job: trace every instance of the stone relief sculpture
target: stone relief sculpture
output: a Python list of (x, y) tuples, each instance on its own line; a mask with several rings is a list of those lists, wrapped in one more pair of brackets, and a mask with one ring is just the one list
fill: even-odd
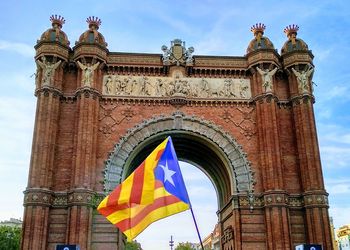
[(267, 69), (263, 69), (263, 70), (258, 67), (256, 67), (256, 68), (260, 75), (261, 75), (263, 84), (262, 85), (264, 89), (264, 92), (272, 92), (273, 88), (273, 84), (272, 77), (276, 72), (278, 68), (276, 68), (270, 71)]
[(55, 71), (60, 64), (61, 63), (60, 59), (59, 61), (55, 63), (51, 63), (47, 61), (46, 60), (45, 56), (43, 56), (41, 57), (42, 61), (38, 60), (37, 59), (37, 64), (41, 67), (43, 71), (42, 78), (42, 85), (45, 86), (49, 86), (53, 83), (54, 75)]
[[(298, 83), (299, 92), (302, 93), (308, 93), (310, 92), (309, 87), (309, 78), (313, 72), (314, 70), (314, 68), (310, 65), (306, 65), (308, 66), (304, 70), (300, 72), (292, 68), (292, 70), (297, 79)], [(312, 91), (312, 86), (311, 88), (311, 93)]]
[(98, 62), (93, 65), (92, 65), (89, 63), (88, 63), (85, 65), (83, 64), (79, 61), (77, 61), (77, 63), (83, 72), (82, 75), (82, 81), (83, 86), (91, 87), (93, 79), (94, 73), (94, 72), (97, 68), (100, 62)]
[(108, 76), (106, 81), (105, 84), (105, 89), (107, 94), (112, 94), (113, 82), (112, 77), (110, 76)]
[(130, 96), (159, 97), (182, 96), (192, 98), (234, 98), (247, 99), (251, 98), (250, 82), (249, 79), (219, 78), (188, 78), (184, 77), (180, 74), (175, 73), (173, 77), (132, 76), (110, 75), (105, 75), (103, 79), (103, 94), (107, 95)]
[(242, 79), (240, 79), (239, 86), (239, 96), (242, 98), (247, 98), (248, 94), (249, 87), (247, 83)]

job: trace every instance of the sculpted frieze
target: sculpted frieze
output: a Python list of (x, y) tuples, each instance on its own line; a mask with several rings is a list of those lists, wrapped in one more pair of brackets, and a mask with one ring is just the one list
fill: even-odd
[(114, 96), (150, 97), (162, 97), (181, 96), (191, 98), (210, 98), (251, 99), (251, 94), (250, 79), (224, 78), (188, 78), (184, 77), (180, 74), (174, 74), (174, 77), (133, 76), (117, 75), (105, 75), (103, 78), (103, 95)]

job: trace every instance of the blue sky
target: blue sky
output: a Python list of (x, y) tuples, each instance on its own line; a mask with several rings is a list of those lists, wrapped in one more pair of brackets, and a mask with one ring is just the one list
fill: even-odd
[[(30, 155), (36, 99), (33, 95), (35, 79), (30, 76), (35, 72), (34, 45), (42, 33), (51, 26), (49, 19), (51, 14), (63, 15), (67, 22), (63, 27), (72, 45), (87, 28), (85, 21), (88, 16), (99, 16), (102, 20), (100, 31), (105, 37), (110, 51), (160, 53), (162, 44), (169, 46), (172, 39), (179, 38), (185, 41), (187, 46), (193, 46), (195, 50), (194, 55), (228, 55), (243, 56), (250, 41), (253, 37), (249, 28), (259, 21), (267, 26), (265, 33), (279, 51), (286, 40), (283, 30), (286, 25), (298, 24), (300, 28), (298, 36), (308, 44), (314, 55), (315, 72), (313, 80), (317, 85), (314, 93), (316, 97), (315, 110), (324, 177), (330, 201), (330, 214), (334, 219), (336, 228), (350, 222), (350, 139), (350, 90), (350, 74), (348, 60), (350, 53), (350, 36), (348, 31), (350, 24), (350, 2), (337, 0), (329, 1), (233, 1), (227, 0), (129, 1), (91, 1), (87, 0), (55, 1), (0, 1), (0, 79), (1, 85), (0, 100), (0, 196), (2, 205), (0, 209), (0, 221), (11, 217), (22, 218), (22, 191), (26, 188)], [(138, 239), (146, 250), (166, 248), (170, 235), (174, 235), (175, 241), (197, 241), (194, 231), (180, 229), (187, 223), (189, 213), (183, 213), (177, 217), (158, 222), (145, 231)], [(196, 177), (187, 179), (189, 192), (195, 206), (200, 207), (197, 215), (203, 236), (209, 233), (215, 223), (216, 199), (215, 192), (208, 179), (202, 174), (189, 174), (184, 175)], [(199, 171), (191, 167), (185, 166), (186, 171)], [(211, 202), (202, 201), (209, 198)], [(203, 193), (209, 194), (203, 198)], [(170, 223), (175, 226), (168, 227)]]

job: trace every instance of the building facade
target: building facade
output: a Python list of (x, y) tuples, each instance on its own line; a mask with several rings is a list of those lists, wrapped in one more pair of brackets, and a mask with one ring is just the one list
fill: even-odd
[(336, 231), (338, 242), (338, 249), (341, 250), (350, 250), (350, 225), (345, 225), (341, 227)]
[(324, 249), (332, 249), (332, 244), (328, 211), (328, 195), (325, 191), (319, 153), (313, 107), (314, 100), (312, 84), (313, 56), (306, 43), (297, 37), (298, 26), (290, 25), (284, 31), (288, 37), (279, 54), (273, 44), (264, 34), (265, 25), (255, 24), (251, 29), (254, 35), (244, 56), (214, 56), (194, 55), (194, 47), (187, 48), (182, 40), (176, 39), (168, 46), (161, 46), (162, 53), (156, 54), (110, 52), (104, 37), (98, 30), (101, 23), (100, 19), (93, 17), (87, 18), (88, 28), (71, 48), (67, 35), (61, 30), (65, 21), (62, 16), (51, 16), (52, 27), (43, 33), (35, 46), (37, 67), (35, 96), (38, 98), (28, 184), (25, 192), (22, 249), (54, 249), (57, 244), (79, 244), (81, 249), (123, 249), (124, 237), (104, 219), (96, 213), (95, 207), (99, 200), (132, 172), (165, 136), (171, 135), (179, 158), (201, 168), (212, 181), (217, 191), (220, 241), (220, 248), (224, 250), (241, 249), (293, 249), (296, 244), (307, 243), (322, 244)]

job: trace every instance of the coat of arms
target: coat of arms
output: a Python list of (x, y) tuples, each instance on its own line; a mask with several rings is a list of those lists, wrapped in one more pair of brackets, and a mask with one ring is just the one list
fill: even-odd
[(171, 47), (169, 50), (167, 46), (163, 45), (161, 49), (162, 49), (163, 53), (162, 59), (164, 65), (169, 65), (176, 64), (177, 66), (181, 65), (192, 66), (194, 61), (192, 53), (194, 52), (194, 48), (192, 47), (188, 47), (190, 48), (186, 49), (185, 44), (185, 42), (179, 39), (174, 39), (171, 43)]

